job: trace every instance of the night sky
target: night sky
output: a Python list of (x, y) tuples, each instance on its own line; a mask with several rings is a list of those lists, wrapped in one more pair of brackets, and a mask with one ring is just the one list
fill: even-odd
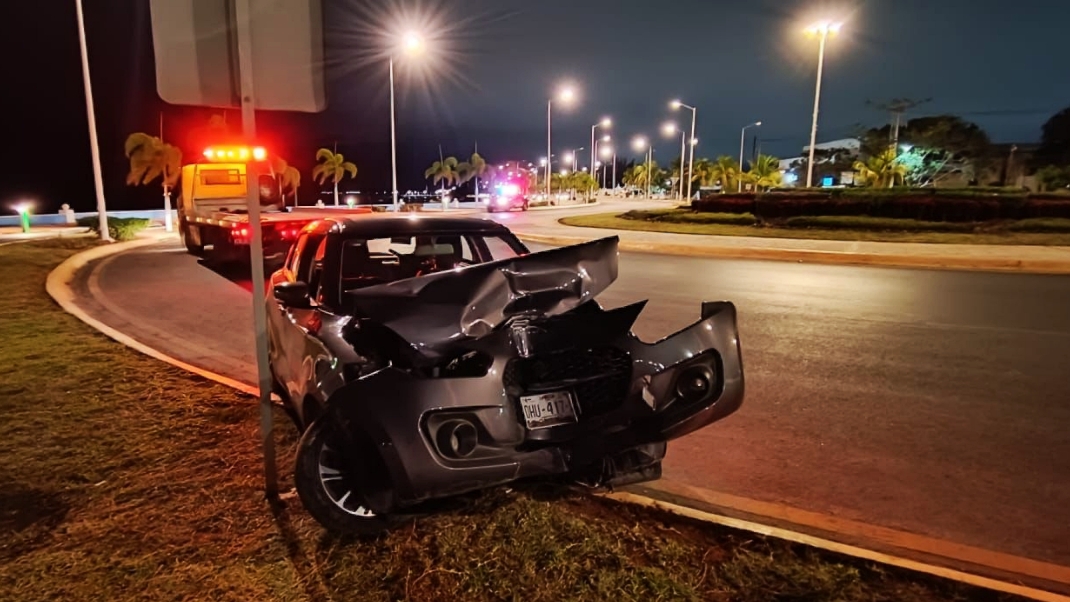
[[(359, 166), (358, 188), (385, 189), (389, 182), (389, 122), (386, 63), (380, 57), (381, 33), (396, 25), (396, 15), (418, 15), (434, 32), (429, 36), (437, 55), (424, 64), (398, 65), (398, 127), (401, 188), (423, 188), (422, 173), (439, 151), (467, 158), (475, 144), (489, 161), (536, 160), (545, 154), (545, 101), (561, 81), (575, 81), (581, 93), (576, 106), (554, 111), (554, 153), (589, 144), (591, 124), (610, 115), (620, 154), (634, 155), (626, 141), (641, 133), (658, 140), (655, 156), (663, 165), (678, 154), (679, 142), (660, 136), (661, 123), (676, 117), (683, 126), (688, 112), (670, 112), (667, 102), (676, 96), (698, 107), (698, 156), (738, 155), (740, 126), (761, 119), (761, 152), (783, 157), (796, 156), (808, 141), (818, 44), (801, 33), (804, 26), (825, 13), (845, 20), (843, 34), (830, 40), (826, 59), (819, 141), (849, 136), (858, 125), (878, 126), (889, 116), (865, 103), (900, 98), (933, 98), (912, 116), (950, 112), (979, 123), (996, 142), (1035, 142), (1045, 119), (1070, 103), (1070, 72), (1065, 41), (1070, 5), (1066, 0), (903, 0), (896, 1), (690, 0), (627, 3), (620, 0), (457, 0), (393, 3), (369, 0), (324, 0), (328, 35), (328, 110), (321, 114), (261, 113), (258, 127), (271, 147), (305, 172), (304, 199), (316, 194), (309, 174), (316, 148), (334, 144)], [(6, 143), (0, 178), (0, 207), (27, 197), (50, 209), (65, 201), (81, 211), (94, 207), (93, 185), (73, 0), (1, 1), (4, 98), (3, 132)], [(127, 188), (122, 142), (131, 131), (157, 132), (160, 112), (164, 112), (164, 138), (197, 153), (195, 136), (212, 111), (166, 105), (157, 97), (148, 5), (144, 0), (85, 0), (90, 59), (109, 208), (139, 208), (159, 204), (158, 187)], [(236, 109), (227, 118), (238, 128)]]

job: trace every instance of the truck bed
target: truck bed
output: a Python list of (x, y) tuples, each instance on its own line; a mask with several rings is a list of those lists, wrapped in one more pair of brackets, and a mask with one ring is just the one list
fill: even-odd
[[(356, 207), (351, 209), (347, 207), (327, 207), (323, 208), (309, 207), (299, 207), (288, 212), (274, 211), (263, 211), (260, 215), (262, 224), (282, 224), (290, 222), (306, 222), (331, 216), (364, 214), (373, 212), (370, 207)], [(248, 213), (219, 210), (208, 210), (202, 209), (189, 212), (185, 216), (190, 222), (224, 227), (236, 227), (248, 224), (249, 218)]]

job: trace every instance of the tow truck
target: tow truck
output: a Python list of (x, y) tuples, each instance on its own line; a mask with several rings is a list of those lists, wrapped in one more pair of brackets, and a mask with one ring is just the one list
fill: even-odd
[[(204, 150), (203, 160), (182, 166), (180, 193), (177, 206), (179, 234), (188, 252), (216, 264), (240, 263), (249, 261), (249, 246), (252, 234), (247, 209), (247, 165), (249, 161), (264, 162), (268, 155), (263, 147), (229, 146), (214, 146)], [(265, 263), (273, 263), (283, 258), (305, 225), (329, 214), (341, 213), (347, 215), (373, 212), (370, 207), (320, 209), (316, 208), (287, 208), (275, 177), (269, 173), (258, 178), (263, 246)]]

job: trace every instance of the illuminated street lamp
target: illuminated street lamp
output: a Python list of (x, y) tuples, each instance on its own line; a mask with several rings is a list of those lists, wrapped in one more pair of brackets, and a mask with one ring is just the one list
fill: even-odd
[(677, 99), (670, 102), (670, 107), (674, 110), (678, 110), (682, 107), (690, 110), (692, 118), (691, 122), (690, 139), (690, 147), (688, 165), (687, 197), (690, 199), (691, 193), (691, 175), (693, 171), (694, 151), (697, 141), (695, 137), (695, 130), (697, 109), (684, 103)]
[(641, 150), (646, 149), (646, 172), (645, 177), (647, 186), (646, 195), (648, 199), (651, 197), (651, 168), (653, 148), (648, 142), (646, 138), (642, 136), (637, 136), (633, 141), (633, 147), (637, 150)]
[(28, 202), (24, 202), (16, 205), (13, 208), (19, 216), (21, 227), (23, 233), (28, 233), (30, 228), (30, 215), (32, 208), (32, 204)]
[[(567, 85), (558, 90), (557, 97), (558, 100), (567, 104), (572, 102), (575, 98), (576, 94), (572, 86)], [(547, 157), (551, 157), (551, 122), (552, 106), (554, 98), (552, 97), (548, 99), (547, 108)], [(548, 198), (551, 194), (550, 179), (550, 166), (548, 161), (546, 172), (547, 176), (546, 187), (546, 192)]]
[[(739, 168), (740, 174), (742, 174), (744, 157), (745, 131), (751, 127), (760, 127), (762, 123), (761, 121), (757, 121), (742, 128), (741, 137)], [(738, 180), (738, 192), (742, 192), (742, 176)]]
[[(390, 53), (389, 64), (390, 106), (391, 130), (392, 168), (392, 201), (394, 209), (398, 211), (399, 203), (397, 180), (396, 120), (395, 112), (394, 65), (394, 52)], [(404, 34), (400, 41), (400, 51), (409, 56), (422, 53), (425, 47), (423, 37), (416, 32), (411, 31)]]
[(609, 117), (605, 117), (599, 122), (591, 126), (591, 145), (590, 149), (591, 155), (591, 166), (595, 162), (596, 148), (595, 131), (597, 127), (607, 128), (611, 127), (612, 123), (611, 119)]
[(821, 88), (825, 50), (827, 40), (830, 34), (838, 33), (843, 25), (839, 22), (822, 21), (811, 25), (806, 30), (808, 35), (819, 37), (819, 52), (817, 77), (815, 93), (812, 126), (809, 151), (807, 178), (806, 187), (811, 187), (813, 182), (814, 160)]
[(685, 132), (679, 128), (675, 123), (668, 122), (663, 125), (663, 132), (666, 136), (670, 136), (678, 132), (680, 133), (681, 141), (679, 195), (682, 202), (684, 194), (684, 164), (686, 151), (685, 150), (686, 145)]

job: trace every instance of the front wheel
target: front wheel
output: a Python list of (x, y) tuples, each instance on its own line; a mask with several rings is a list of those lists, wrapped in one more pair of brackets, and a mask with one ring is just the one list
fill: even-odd
[[(377, 515), (363, 505), (365, 497), (368, 493), (366, 485), (361, 483), (350, 459), (351, 454), (343, 453), (344, 438), (329, 415), (324, 415), (313, 422), (301, 438), (297, 452), (294, 478), (296, 490), (307, 511), (327, 530), (338, 533), (362, 535), (372, 535), (388, 529), (397, 521), (395, 517)], [(381, 464), (381, 460), (375, 457), (368, 457), (369, 464)]]

